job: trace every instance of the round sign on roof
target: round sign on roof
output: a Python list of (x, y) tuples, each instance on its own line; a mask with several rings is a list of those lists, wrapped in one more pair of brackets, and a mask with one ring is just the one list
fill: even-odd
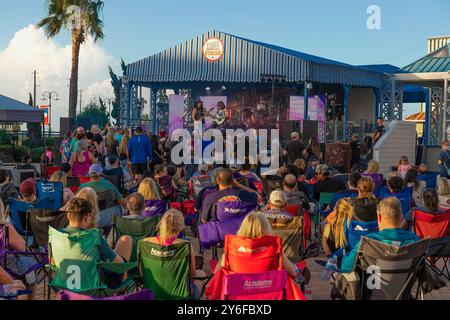
[(213, 38), (209, 38), (204, 44), (203, 49), (203, 54), (205, 58), (206, 59), (211, 62), (214, 62), (219, 60), (223, 57), (224, 53), (224, 46), (222, 40), (214, 37)]

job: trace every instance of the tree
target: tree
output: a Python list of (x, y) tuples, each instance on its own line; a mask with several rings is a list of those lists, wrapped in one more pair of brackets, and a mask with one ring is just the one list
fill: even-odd
[[(114, 92), (115, 99), (113, 105), (112, 103), (112, 108), (111, 115), (116, 121), (118, 126), (119, 124), (120, 126), (120, 102), (121, 92), (122, 82), (120, 77), (115, 73), (111, 67), (112, 66), (108, 66), (110, 76), (111, 80), (111, 84), (113, 88)], [(123, 76), (125, 76), (127, 71), (127, 66), (123, 59), (121, 59), (121, 65)]]
[(99, 97), (97, 101), (93, 99), (82, 111), (78, 116), (76, 120), (77, 126), (81, 126), (87, 129), (92, 127), (91, 126), (95, 124), (100, 127), (104, 127), (108, 123), (109, 119), (106, 105), (104, 101), (100, 98)]
[[(42, 145), (42, 127), (40, 123), (32, 123), (28, 122), (27, 125), (27, 136), (30, 142), (30, 148), (36, 147)], [(31, 93), (29, 93), (29, 100), (28, 104), (33, 107), (33, 97)]]
[[(36, 26), (43, 29), (47, 37), (52, 38), (56, 36), (64, 28), (70, 28), (72, 33), (72, 62), (70, 83), (69, 96), (69, 119), (75, 119), (76, 115), (76, 110), (78, 95), (78, 76), (79, 58), (81, 46), (85, 41), (87, 36), (92, 36), (95, 42), (104, 38), (103, 25), (100, 15), (103, 9), (104, 3), (99, 0), (47, 0), (47, 17), (43, 18)], [(79, 10), (74, 10), (74, 6), (78, 6)], [(74, 20), (75, 19), (75, 25), (73, 28)]]

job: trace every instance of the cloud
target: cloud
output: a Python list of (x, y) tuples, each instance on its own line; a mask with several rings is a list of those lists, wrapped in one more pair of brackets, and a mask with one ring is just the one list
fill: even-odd
[[(30, 24), (16, 33), (5, 49), (0, 49), (0, 93), (23, 102), (28, 103), (28, 93), (33, 91), (33, 69), (38, 72), (37, 104), (46, 104), (40, 98), (45, 91), (56, 91), (61, 99), (53, 103), (52, 118), (52, 128), (59, 131), (59, 118), (67, 116), (70, 71), (71, 67), (71, 45), (61, 46), (51, 39), (47, 39), (43, 31)], [(92, 40), (88, 39), (81, 49), (79, 68), (79, 89), (84, 90), (82, 103), (84, 108), (92, 96), (112, 97), (113, 93), (109, 80), (107, 66), (111, 65), (114, 69), (118, 69), (118, 61)]]

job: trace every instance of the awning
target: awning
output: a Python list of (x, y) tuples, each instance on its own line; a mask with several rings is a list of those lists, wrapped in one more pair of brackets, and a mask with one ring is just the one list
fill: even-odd
[(37, 108), (32, 107), (26, 104), (21, 102), (2, 95), (0, 93), (0, 122), (17, 122), (21, 123), (32, 122), (43, 122), (44, 115), (43, 111)]

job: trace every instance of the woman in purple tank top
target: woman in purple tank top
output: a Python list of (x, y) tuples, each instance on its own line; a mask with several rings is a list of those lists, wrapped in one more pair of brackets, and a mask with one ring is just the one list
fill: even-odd
[(70, 164), (72, 168), (72, 176), (76, 177), (85, 176), (88, 174), (90, 166), (96, 161), (92, 153), (88, 149), (87, 142), (84, 140), (79, 140), (77, 144), (76, 152), (73, 153), (70, 160)]

